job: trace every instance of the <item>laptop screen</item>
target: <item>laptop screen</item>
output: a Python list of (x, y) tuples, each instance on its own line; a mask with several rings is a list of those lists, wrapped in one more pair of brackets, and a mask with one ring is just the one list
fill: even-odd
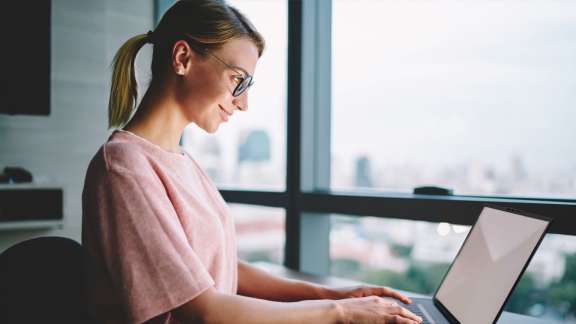
[(541, 239), (547, 228), (549, 221), (543, 220), (485, 206), (435, 295), (436, 299), (461, 323), (472, 324), (476, 323), (481, 324), (492, 323), (495, 319), (524, 268)]

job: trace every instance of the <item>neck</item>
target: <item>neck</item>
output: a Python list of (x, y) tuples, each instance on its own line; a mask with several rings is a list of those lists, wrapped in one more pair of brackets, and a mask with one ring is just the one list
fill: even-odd
[(181, 136), (188, 122), (182, 114), (176, 102), (170, 94), (152, 84), (144, 96), (134, 116), (124, 129), (140, 136), (148, 140), (153, 143), (170, 150), (177, 150), (179, 146)]

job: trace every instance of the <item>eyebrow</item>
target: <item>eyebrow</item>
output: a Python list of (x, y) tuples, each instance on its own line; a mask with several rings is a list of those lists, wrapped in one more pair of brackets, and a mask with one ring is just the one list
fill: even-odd
[(227, 65), (231, 68), (236, 69), (234, 70), (239, 70), (244, 74), (248, 76), (252, 76), (246, 70), (239, 66), (225, 62), (224, 60), (218, 57), (213, 54), (212, 55), (214, 56), (222, 62)]
[(241, 73), (242, 71), (245, 75), (250, 76), (252, 75), (250, 74), (244, 69), (238, 66), (230, 64), (230, 66), (241, 71)]

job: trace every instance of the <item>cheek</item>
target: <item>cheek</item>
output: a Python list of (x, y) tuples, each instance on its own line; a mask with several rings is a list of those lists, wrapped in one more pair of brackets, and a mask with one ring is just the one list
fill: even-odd
[(213, 104), (214, 100), (213, 98), (217, 96), (218, 92), (210, 80), (190, 80), (186, 82), (182, 82), (176, 95), (179, 103), (183, 110), (193, 113), (199, 113), (198, 109), (203, 111), (206, 106)]
[(204, 102), (206, 104), (218, 102), (219, 103), (224, 99), (226, 99), (229, 92), (223, 80), (219, 78), (203, 78), (197, 80), (193, 86), (194, 90), (190, 93), (190, 97), (197, 100)]

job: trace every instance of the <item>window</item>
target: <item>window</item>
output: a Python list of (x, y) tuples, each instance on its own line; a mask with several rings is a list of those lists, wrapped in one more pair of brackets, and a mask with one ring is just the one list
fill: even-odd
[(231, 212), (235, 221), (236, 229), (238, 252), (240, 259), (251, 262), (262, 261), (270, 262), (278, 264), (282, 264), (283, 260), (285, 237), (285, 217), (284, 210), (279, 208), (275, 208), (234, 204), (230, 204)]
[(453, 0), (429, 1), (333, 0), (332, 98), (333, 128), (332, 147), (332, 189), (367, 188), (405, 192), (422, 185), (436, 185), (454, 189), (455, 193), (506, 196), (576, 198), (576, 129), (573, 125), (576, 120), (575, 68), (576, 3), (572, 1), (520, 1), (516, 0), (465, 2)]
[[(470, 2), (454, 1), (332, 0), (331, 174), (330, 189), (339, 192), (353, 192), (352, 196), (331, 197), (328, 212), (347, 210), (349, 214), (368, 215), (374, 210), (382, 217), (397, 217), (400, 212), (406, 220), (376, 219), (372, 217), (332, 216), (330, 237), (331, 273), (427, 294), (434, 291), (465, 236), (466, 227), (434, 222), (439, 219), (471, 225), (482, 203), (510, 204), (555, 218), (556, 227), (568, 215), (556, 210), (555, 201), (573, 209), (576, 196), (576, 129), (572, 125), (576, 119), (574, 77), (576, 49), (572, 41), (576, 36), (575, 3), (571, 1), (514, 0)], [(576, 314), (572, 301), (576, 295), (576, 242), (573, 230), (566, 230), (571, 236), (552, 234), (547, 235), (506, 307), (509, 311), (573, 322)], [(414, 187), (433, 185), (454, 189), (455, 197), (436, 197), (412, 195)], [(372, 257), (353, 258), (353, 247), (374, 253)], [(407, 237), (407, 232), (428, 238), (427, 246)], [(337, 206), (341, 199), (355, 203), (354, 207)], [(353, 244), (341, 246), (342, 237)], [(367, 208), (358, 202), (370, 204)]]

